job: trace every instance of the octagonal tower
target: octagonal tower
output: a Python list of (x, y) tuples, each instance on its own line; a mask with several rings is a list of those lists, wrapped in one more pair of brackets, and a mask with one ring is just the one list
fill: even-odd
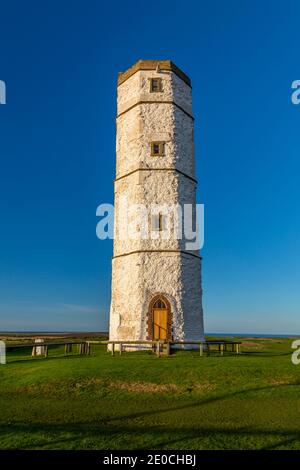
[[(112, 293), (110, 317), (109, 339), (113, 341), (149, 340), (199, 341), (204, 339), (201, 279), (201, 260), (198, 249), (190, 245), (184, 233), (184, 219), (179, 211), (175, 214), (174, 209), (189, 204), (193, 206), (193, 219), (195, 215), (196, 190), (193, 131), (194, 127), (190, 78), (170, 61), (141, 60), (125, 72), (119, 74), (118, 82), (115, 196), (115, 228), (114, 251), (112, 263)], [(183, 225), (183, 238), (174, 236), (179, 219)], [(123, 231), (130, 227), (130, 236)], [(145, 215), (144, 208), (149, 209), (149, 214)]]

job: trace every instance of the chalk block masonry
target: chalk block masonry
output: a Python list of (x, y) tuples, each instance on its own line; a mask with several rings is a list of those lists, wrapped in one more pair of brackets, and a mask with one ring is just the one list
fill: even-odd
[[(119, 74), (118, 82), (116, 156), (115, 203), (115, 229), (114, 252), (112, 263), (112, 293), (109, 336), (110, 341), (149, 340), (163, 339), (181, 341), (199, 341), (204, 340), (201, 279), (201, 259), (197, 250), (186, 250), (185, 244), (186, 240), (164, 239), (161, 231), (157, 239), (119, 239), (118, 229), (121, 222), (118, 218), (118, 212), (122, 197), (126, 196), (128, 204), (175, 204), (196, 203), (196, 190), (193, 131), (194, 127), (190, 79), (170, 61), (145, 60), (138, 62), (126, 72)], [(152, 156), (151, 151), (152, 142), (164, 142), (164, 156)], [(158, 79), (154, 92), (152, 79)]]

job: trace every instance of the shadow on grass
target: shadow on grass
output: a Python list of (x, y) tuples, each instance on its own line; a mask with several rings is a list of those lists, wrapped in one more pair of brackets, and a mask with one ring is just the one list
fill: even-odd
[[(268, 428), (254, 429), (250, 427), (238, 426), (234, 429), (230, 426), (203, 426), (188, 426), (159, 424), (155, 425), (140, 420), (150, 416), (154, 418), (164, 413), (179, 412), (192, 408), (197, 412), (197, 408), (213, 403), (236, 397), (242, 397), (246, 394), (278, 388), (296, 386), (300, 383), (293, 383), (251, 388), (196, 401), (179, 406), (164, 407), (154, 410), (148, 410), (86, 422), (81, 421), (64, 424), (32, 423), (16, 422), (2, 425), (0, 431), (0, 443), (11, 440), (17, 444), (9, 448), (33, 449), (38, 448), (99, 448), (148, 449), (185, 448), (191, 445), (190, 449), (214, 448), (250, 448), (270, 450), (280, 447), (300, 449), (300, 431), (294, 429), (276, 430)], [(168, 416), (165, 421), (170, 420)], [(30, 443), (25, 442), (30, 439)], [(66, 446), (69, 442), (70, 447)]]
[[(30, 449), (63, 449), (75, 448), (80, 449), (90, 448), (101, 449), (139, 449), (143, 450), (152, 449), (182, 449), (186, 448), (193, 449), (228, 449), (232, 448), (244, 449), (248, 448), (264, 450), (274, 450), (279, 447), (291, 448), (292, 442), (296, 448), (300, 449), (300, 433), (293, 429), (283, 430), (273, 430), (268, 428), (256, 429), (247, 429), (243, 427), (236, 428), (207, 426), (191, 427), (166, 426), (162, 425), (140, 427), (136, 424), (120, 425), (90, 424), (75, 423), (62, 425), (50, 424), (29, 424), (20, 423), (12, 425), (1, 426), (0, 437), (0, 445), (3, 438), (13, 434), (16, 445), (9, 448)], [(27, 438), (30, 442), (26, 443)]]
[(153, 410), (134, 413), (130, 415), (125, 415), (117, 417), (114, 417), (105, 421), (109, 422), (114, 421), (121, 421), (125, 419), (135, 419), (153, 415), (175, 411), (181, 411), (185, 409), (202, 406), (213, 403), (232, 398), (244, 396), (246, 394), (255, 392), (266, 391), (266, 390), (290, 387), (298, 386), (300, 385), (299, 381), (294, 383), (271, 385), (246, 389), (226, 394), (211, 397), (190, 403), (179, 406), (170, 407), (166, 408), (161, 408), (154, 411)]
[(243, 351), (241, 355), (242, 356), (247, 356), (264, 357), (271, 357), (286, 356), (290, 356), (293, 354), (290, 352), (269, 352), (251, 351)]
[[(166, 359), (169, 360), (173, 358), (179, 359), (180, 357), (185, 358), (189, 357), (192, 359), (198, 359), (202, 361), (208, 358), (219, 358), (220, 360), (228, 358), (258, 357), (264, 358), (268, 357), (291, 356), (291, 352), (274, 353), (270, 352), (246, 351), (238, 355), (235, 353), (227, 352), (222, 355), (217, 351), (212, 351), (209, 356), (200, 357), (200, 355), (191, 351), (177, 351), (169, 356), (163, 356), (158, 359), (152, 352), (123, 353), (121, 357), (117, 354), (116, 360), (119, 356), (121, 361), (124, 355), (126, 359), (130, 358), (135, 359), (139, 355), (143, 355), (144, 359), (151, 357), (156, 360)], [(43, 361), (67, 359), (73, 359), (95, 357), (97, 356), (92, 354), (90, 356), (82, 355), (78, 353), (75, 353), (68, 355), (59, 354), (55, 355), (49, 355), (47, 358), (43, 357), (39, 357), (25, 356), (19, 357), (7, 355), (7, 364), (26, 363), (30, 362)], [(111, 353), (105, 352), (102, 357), (111, 357)]]
[[(281, 447), (290, 448), (290, 444), (299, 442), (299, 445), (300, 443), (300, 434), (297, 434), (296, 437), (292, 437), (288, 439), (284, 439), (275, 444), (271, 445), (264, 446), (259, 450), (275, 450), (281, 448)], [(300, 445), (299, 446), (298, 444), (298, 449), (300, 449)]]
[(20, 363), (27, 363), (43, 361), (49, 361), (63, 359), (73, 359), (86, 358), (86, 360), (89, 356), (84, 355), (77, 353), (73, 353), (75, 354), (65, 355), (67, 356), (61, 355), (55, 355), (51, 356), (51, 355), (46, 358), (44, 357), (39, 357), (23, 356), (23, 358), (19, 359), (10, 359), (8, 355), (7, 359), (7, 364), (5, 365)]

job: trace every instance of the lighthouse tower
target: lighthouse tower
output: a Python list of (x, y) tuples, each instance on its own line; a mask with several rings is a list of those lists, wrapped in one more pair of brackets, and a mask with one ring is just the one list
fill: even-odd
[(192, 218), (195, 219), (196, 191), (193, 130), (194, 126), (191, 95), (191, 83), (189, 77), (169, 60), (140, 60), (125, 72), (119, 73), (118, 84), (116, 154), (116, 178), (114, 183), (115, 199), (115, 228), (114, 251), (112, 263), (112, 293), (110, 317), (109, 339), (117, 341), (171, 340), (178, 341), (197, 341), (204, 340), (201, 279), (201, 260), (198, 249), (186, 238), (184, 206), (192, 207)]

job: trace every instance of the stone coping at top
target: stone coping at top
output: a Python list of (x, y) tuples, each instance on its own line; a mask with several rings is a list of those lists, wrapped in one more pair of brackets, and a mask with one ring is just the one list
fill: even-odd
[(164, 61), (156, 60), (139, 60), (131, 67), (124, 72), (119, 72), (118, 77), (118, 86), (125, 82), (126, 80), (138, 71), (143, 70), (156, 70), (157, 68), (160, 70), (165, 70), (174, 72), (177, 76), (181, 78), (187, 85), (191, 87), (191, 81), (189, 77), (170, 60), (162, 60)]

